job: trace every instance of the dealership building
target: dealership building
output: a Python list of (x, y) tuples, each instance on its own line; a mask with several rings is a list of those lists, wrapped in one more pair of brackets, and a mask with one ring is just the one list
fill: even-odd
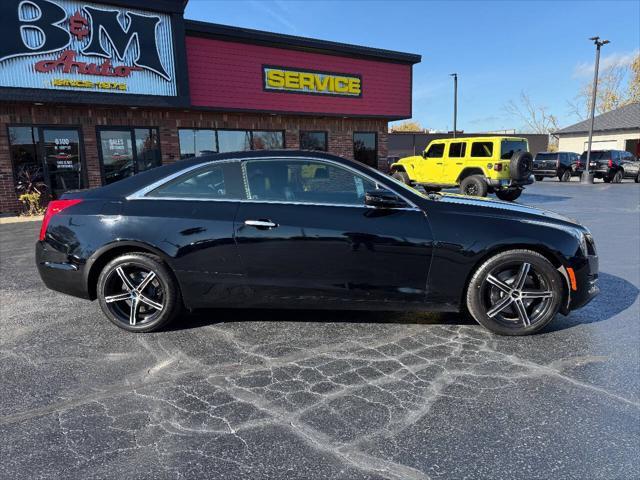
[(154, 167), (191, 156), (230, 151), (285, 148), (327, 151), (377, 167), (386, 165), (388, 121), (411, 118), (412, 66), (421, 60), (417, 55), (188, 20), (182, 18), (186, 0), (117, 0), (88, 2), (73, 0), (1, 0), (0, 5), (0, 214), (17, 213), (22, 208), (17, 195), (37, 188), (53, 199), (68, 190), (101, 186)]

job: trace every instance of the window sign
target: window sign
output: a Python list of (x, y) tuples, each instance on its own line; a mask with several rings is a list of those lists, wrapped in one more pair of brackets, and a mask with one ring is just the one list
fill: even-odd
[(1, 0), (0, 5), (0, 87), (30, 88), (170, 96), (177, 96), (171, 23), (170, 15), (127, 8), (101, 5), (73, 0)]

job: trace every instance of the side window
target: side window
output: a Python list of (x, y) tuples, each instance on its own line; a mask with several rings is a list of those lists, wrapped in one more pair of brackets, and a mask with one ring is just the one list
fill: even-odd
[(466, 143), (464, 142), (454, 142), (456, 143), (451, 143), (449, 149), (449, 157), (454, 158), (461, 158), (465, 156), (466, 150)]
[(473, 142), (471, 148), (471, 157), (478, 157), (483, 158), (492, 157), (493, 153), (493, 142)]
[(432, 144), (427, 151), (425, 157), (428, 158), (442, 158), (444, 154), (445, 143), (439, 143), (437, 144)]
[(342, 167), (321, 161), (293, 160), (262, 160), (260, 161), (246, 161), (245, 166), (246, 176), (248, 183), (250, 199), (257, 200), (290, 202), (316, 204), (349, 205), (364, 205), (365, 192), (376, 189), (375, 183)]
[(187, 173), (149, 192), (146, 196), (154, 198), (171, 198), (211, 200), (221, 199), (232, 200), (240, 200), (245, 198), (244, 187), (239, 162), (226, 162), (207, 166)]
[(561, 164), (566, 165), (568, 162), (568, 154), (566, 153), (560, 153), (560, 159), (559, 159)]

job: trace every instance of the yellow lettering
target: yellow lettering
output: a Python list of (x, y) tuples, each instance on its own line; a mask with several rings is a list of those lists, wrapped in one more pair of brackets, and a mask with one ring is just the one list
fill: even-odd
[(298, 72), (285, 71), (285, 88), (296, 89), (300, 89), (299, 76)]
[(352, 94), (359, 95), (361, 92), (361, 83), (360, 79), (356, 78), (349, 78), (348, 92)]
[(315, 89), (318, 91), (323, 91), (327, 90), (330, 77), (326, 76), (325, 75), (323, 79), (319, 74), (314, 74), (315, 80)]
[(348, 91), (348, 79), (344, 77), (336, 77), (335, 80), (335, 91), (338, 93), (347, 93)]
[(314, 89), (314, 77), (312, 74), (308, 73), (300, 73), (300, 87), (301, 89), (305, 89), (305, 88), (311, 91), (315, 90)]
[(276, 88), (280, 88), (284, 86), (284, 72), (281, 70), (269, 70), (267, 73), (267, 81), (269, 86)]

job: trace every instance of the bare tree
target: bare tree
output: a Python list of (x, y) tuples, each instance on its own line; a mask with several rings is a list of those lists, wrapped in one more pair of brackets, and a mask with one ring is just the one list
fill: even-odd
[[(598, 115), (613, 110), (629, 103), (640, 101), (640, 54), (638, 54), (630, 65), (622, 62), (614, 63), (604, 68), (599, 75), (595, 109)], [(591, 82), (587, 82), (581, 87), (579, 92), (573, 100), (568, 102), (570, 112), (581, 119), (587, 119), (590, 110), (593, 87)]]
[(518, 101), (510, 100), (504, 107), (504, 111), (511, 116), (519, 119), (525, 123), (521, 130), (532, 133), (548, 134), (558, 129), (558, 121), (556, 116), (550, 113), (547, 107), (535, 104), (528, 94), (523, 91), (520, 95)]

